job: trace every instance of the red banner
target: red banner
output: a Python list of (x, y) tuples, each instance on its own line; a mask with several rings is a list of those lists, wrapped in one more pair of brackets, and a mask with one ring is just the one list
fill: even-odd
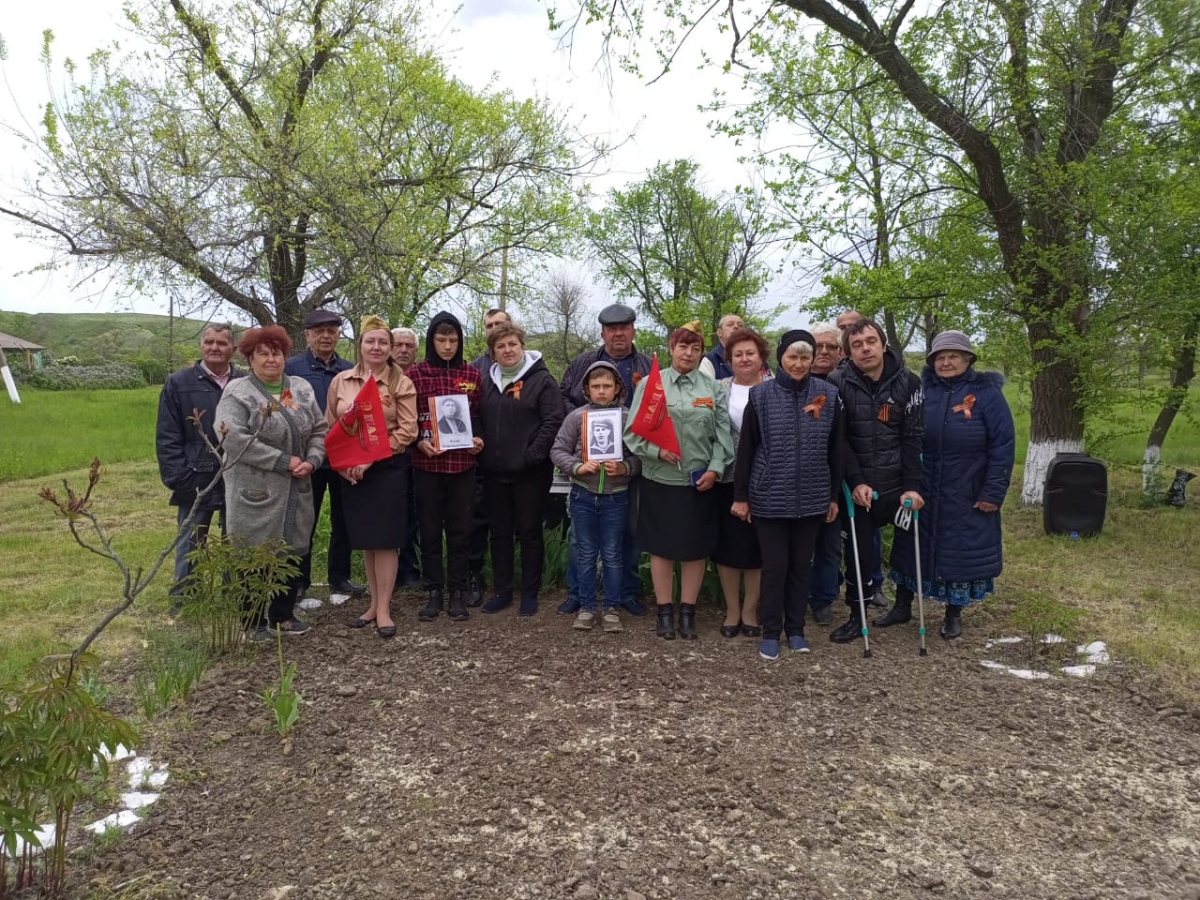
[(682, 456), (677, 434), (669, 412), (657, 356), (655, 356), (647, 379), (647, 383), (639, 406), (633, 413), (630, 430), (660, 448)]
[(354, 466), (389, 458), (392, 454), (389, 439), (386, 416), (375, 377), (368, 377), (351, 406), (339, 416), (327, 433), (325, 443), (327, 456), (331, 467), (336, 470), (347, 469)]

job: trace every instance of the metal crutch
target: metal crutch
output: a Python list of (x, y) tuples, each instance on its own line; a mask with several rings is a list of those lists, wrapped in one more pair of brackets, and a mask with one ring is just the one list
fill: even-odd
[[(848, 514), (850, 521), (850, 531), (856, 570), (856, 582), (860, 614), (861, 630), (864, 643), (863, 658), (871, 658), (871, 652), (869, 644), (868, 627), (866, 613), (866, 604), (863, 589), (862, 569), (854, 524), (855, 512), (855, 505), (848, 485), (843, 481), (843, 493), (846, 501)], [(872, 498), (876, 499), (879, 495), (873, 491)]]
[[(919, 510), (912, 509), (912, 498), (905, 498), (903, 509), (897, 511), (896, 524), (908, 530), (907, 520), (911, 520), (914, 542), (918, 608), (919, 618), (919, 634), (920, 644), (919, 655), (923, 657), (927, 656), (926, 635), (923, 600), (923, 587), (921, 567), (921, 555), (919, 535)], [(901, 518), (902, 514), (906, 520), (902, 525)]]

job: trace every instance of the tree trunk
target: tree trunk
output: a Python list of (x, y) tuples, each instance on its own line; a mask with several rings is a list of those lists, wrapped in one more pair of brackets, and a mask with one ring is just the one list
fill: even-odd
[(1200, 309), (1187, 322), (1170, 374), (1170, 383), (1167, 395), (1149, 434), (1143, 460), (1143, 496), (1154, 501), (1161, 499), (1163, 488), (1161, 472), (1161, 450), (1170, 429), (1186, 397), (1195, 374), (1196, 350), (1197, 338), (1200, 333)]
[(1022, 503), (1041, 504), (1043, 495), (1045, 476), (1050, 463), (1059, 452), (1083, 452), (1084, 420), (1077, 387), (1079, 373), (1076, 363), (1056, 349), (1062, 342), (1052, 324), (1041, 320), (1027, 323), (1035, 372), (1031, 387), (1031, 416), (1030, 433), (1022, 486)]

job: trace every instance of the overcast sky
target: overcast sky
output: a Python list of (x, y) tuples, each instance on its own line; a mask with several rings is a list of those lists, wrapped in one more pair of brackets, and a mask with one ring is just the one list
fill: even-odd
[[(698, 110), (717, 86), (737, 94), (737, 78), (695, 69), (700, 45), (690, 48), (668, 76), (651, 86), (621, 72), (611, 72), (611, 86), (597, 61), (600, 53), (599, 29), (582, 30), (570, 52), (559, 48), (557, 37), (548, 32), (545, 6), (535, 0), (466, 0), (460, 13), (452, 19), (446, 2), (438, 46), (454, 71), (466, 82), (481, 88), (493, 80), (520, 95), (545, 95), (571, 112), (587, 134), (606, 135), (614, 143), (630, 137), (607, 164), (608, 174), (594, 182), (597, 194), (641, 176), (657, 162), (688, 156), (700, 163), (707, 188), (726, 189), (751, 180), (732, 141), (713, 135), (705, 125), (712, 115)], [(80, 63), (94, 49), (126, 37), (119, 0), (40, 0), (35, 4), (8, 0), (0, 29), (8, 50), (0, 92), (0, 122), (29, 130), (38, 120), (49, 93), (39, 56), (44, 29), (54, 30), (56, 60), (69, 56)], [(11, 221), (0, 219), (0, 309), (39, 312), (118, 311), (165, 312), (165, 299), (152, 295), (129, 296), (98, 283), (79, 284), (71, 267), (53, 273), (28, 271), (50, 258), (36, 243), (18, 239)], [(28, 157), (9, 135), (0, 136), (0, 198), (9, 198), (33, 173)], [(772, 304), (795, 295), (796, 291), (781, 280), (770, 290)], [(602, 285), (591, 285), (593, 306), (608, 300)]]

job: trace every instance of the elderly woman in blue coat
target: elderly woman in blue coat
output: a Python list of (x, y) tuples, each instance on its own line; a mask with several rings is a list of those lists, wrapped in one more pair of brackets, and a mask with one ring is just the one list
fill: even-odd
[(809, 596), (809, 581), (816, 540), (822, 525), (836, 520), (843, 465), (847, 455), (844, 419), (840, 414), (837, 386), (811, 375), (815, 341), (809, 332), (795, 329), (782, 336), (776, 353), (780, 365), (775, 378), (752, 387), (742, 418), (735, 469), (733, 515), (755, 524), (762, 555), (759, 656), (767, 660), (778, 660), (783, 634), (791, 652), (808, 652), (810, 648), (804, 634), (804, 618)]
[[(935, 337), (923, 374), (925, 428), (921, 493), (926, 503), (919, 516), (922, 585), (924, 596), (945, 604), (945, 619), (939, 633), (947, 640), (961, 636), (961, 610), (994, 591), (994, 580), (1002, 571), (1002, 542), (1000, 509), (1009, 486), (1014, 462), (1015, 435), (1012, 414), (1001, 389), (1004, 378), (998, 373), (975, 370), (976, 356), (967, 337), (960, 331), (944, 331)], [(895, 530), (890, 577), (897, 584), (894, 608), (874, 622), (881, 627), (909, 622), (916, 584), (914, 543), (911, 528)]]

